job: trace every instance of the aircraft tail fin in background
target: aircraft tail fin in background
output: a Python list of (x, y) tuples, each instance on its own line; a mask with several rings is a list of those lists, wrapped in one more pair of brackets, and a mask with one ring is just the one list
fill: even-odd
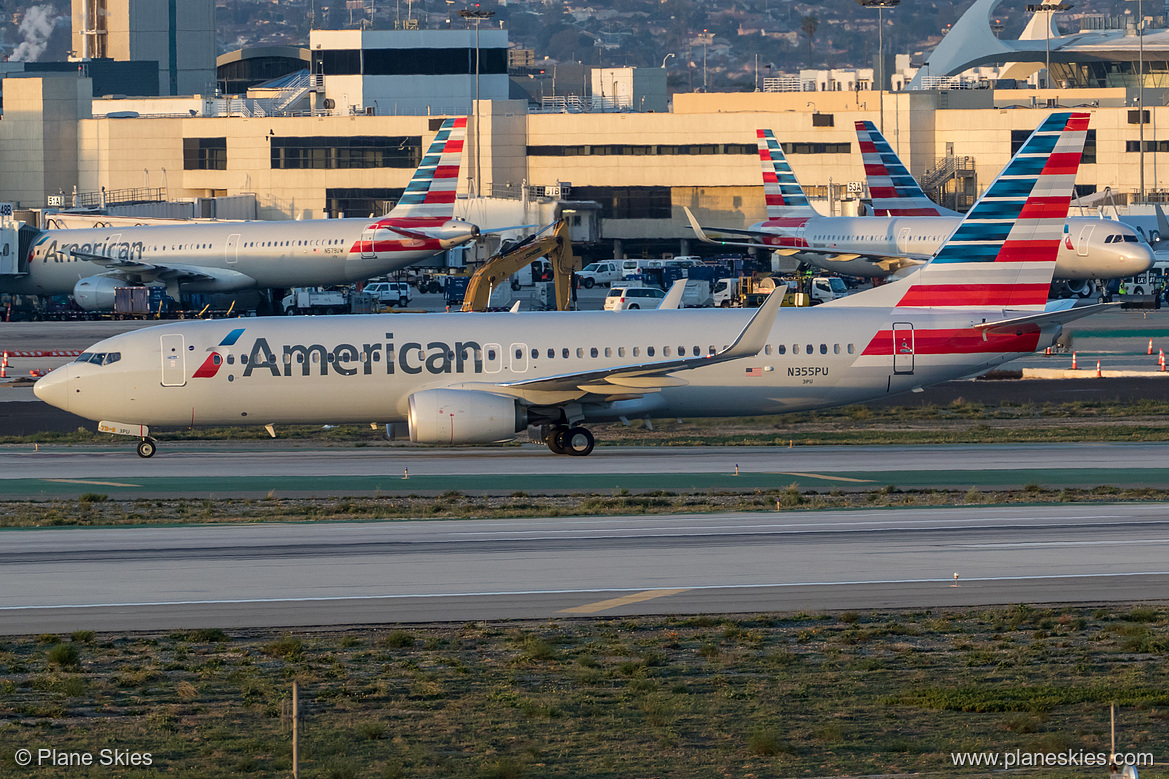
[(467, 123), (466, 116), (446, 119), (425, 153), (419, 166), (398, 203), (386, 216), (391, 218), (412, 217), (442, 217), (449, 218), (453, 216), (460, 169), (463, 158)]
[(961, 309), (993, 309), (1044, 312), (1090, 119), (1087, 113), (1058, 112), (1049, 116), (1034, 132), (979, 199), (931, 261), (904, 280), (825, 304), (829, 306), (880, 306)]
[(855, 127), (862, 156), (874, 215), (879, 216), (953, 216), (959, 214), (936, 204), (928, 198), (881, 133), (871, 121), (855, 121)]
[(759, 129), (756, 134), (762, 171), (768, 219), (814, 216), (818, 214), (810, 204), (788, 163), (780, 145), (771, 130)]

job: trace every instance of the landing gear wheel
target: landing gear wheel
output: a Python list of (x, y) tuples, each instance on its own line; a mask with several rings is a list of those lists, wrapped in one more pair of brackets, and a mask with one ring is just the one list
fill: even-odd
[(562, 425), (557, 425), (550, 429), (545, 439), (546, 444), (553, 453), (559, 455), (568, 454), (560, 442), (562, 436), (567, 434), (568, 428)]
[(137, 446), (137, 454), (142, 458), (148, 458), (153, 457), (156, 451), (156, 442), (151, 438), (145, 438), (140, 440)]
[(561, 434), (558, 440), (565, 453), (574, 456), (587, 456), (592, 452), (595, 444), (595, 438), (588, 429), (581, 427), (574, 427)]

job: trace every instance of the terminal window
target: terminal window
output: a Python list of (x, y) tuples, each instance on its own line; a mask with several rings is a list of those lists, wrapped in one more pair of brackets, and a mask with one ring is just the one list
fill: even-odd
[(405, 189), (401, 188), (326, 188), (326, 208), (331, 218), (335, 218), (343, 214), (354, 217), (365, 217), (369, 215), (382, 215), (388, 212), (401, 197)]
[(573, 186), (573, 195), (574, 199), (597, 201), (601, 206), (601, 217), (608, 219), (672, 219), (670, 187), (577, 187)]
[(345, 169), (368, 168), (416, 168), (421, 161), (422, 147), (420, 136), (351, 136), (328, 137), (317, 136), (313, 137), (272, 137), (271, 142), (271, 169)]
[(597, 144), (595, 145), (534, 145), (526, 147), (528, 156), (669, 156), (692, 155), (739, 155), (758, 156), (757, 144)]
[(227, 161), (226, 137), (219, 138), (183, 138), (183, 147), (184, 170), (225, 170)]

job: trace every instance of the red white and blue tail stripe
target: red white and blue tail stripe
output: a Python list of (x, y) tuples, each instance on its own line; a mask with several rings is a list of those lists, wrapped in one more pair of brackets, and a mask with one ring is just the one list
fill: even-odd
[(392, 217), (452, 217), (464, 148), (467, 122), (466, 116), (446, 119), (426, 152), (418, 168), (398, 203), (387, 216)]
[(757, 140), (762, 172), (768, 219), (776, 219), (790, 217), (806, 217), (816, 215), (788, 163), (780, 145), (776, 140), (771, 130), (759, 129), (757, 133)]
[(1064, 112), (1053, 114), (1035, 131), (972, 208), (933, 259), (910, 278), (897, 307), (974, 307), (1040, 311), (1045, 308), (1088, 126), (1089, 114)]
[(868, 121), (856, 121), (855, 125), (867, 180), (873, 213), (877, 216), (953, 216), (957, 213), (937, 205), (928, 198), (875, 125)]

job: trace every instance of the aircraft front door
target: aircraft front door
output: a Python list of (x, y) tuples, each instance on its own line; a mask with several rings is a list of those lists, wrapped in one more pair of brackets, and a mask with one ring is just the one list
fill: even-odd
[(160, 335), (162, 367), (161, 385), (166, 386), (183, 387), (186, 383), (185, 366), (185, 353), (184, 336), (180, 334)]
[(914, 374), (914, 333), (912, 323), (893, 323), (893, 330), (893, 369), (894, 374)]
[(906, 227), (902, 227), (898, 233), (897, 240), (897, 249), (899, 252), (906, 253), (910, 251), (910, 228)]
[(225, 260), (228, 265), (235, 264), (238, 260), (238, 255), (239, 243), (241, 236), (240, 234), (231, 234), (228, 238), (225, 247)]
[(518, 343), (512, 343), (509, 349), (510, 366), (512, 371), (516, 373), (521, 373), (526, 372), (528, 367), (527, 348), (526, 344)]
[(1094, 227), (1095, 226), (1089, 225), (1082, 228), (1076, 248), (1078, 256), (1087, 256), (1089, 249), (1089, 243)]
[(375, 249), (376, 231), (376, 226), (368, 226), (362, 233), (360, 241), (361, 255), (361, 259), (373, 259), (376, 255)]

